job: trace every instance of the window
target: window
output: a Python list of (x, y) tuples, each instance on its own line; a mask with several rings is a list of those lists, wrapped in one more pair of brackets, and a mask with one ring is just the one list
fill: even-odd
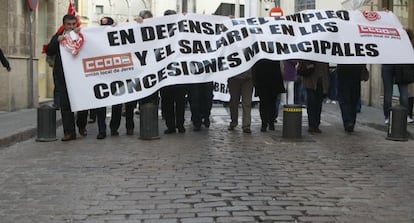
[(408, 0), (394, 0), (393, 2), (392, 9), (393, 13), (398, 17), (403, 26), (408, 27), (409, 23), (408, 18)]
[(295, 9), (296, 13), (297, 12), (308, 9), (315, 9), (315, 0), (296, 0)]
[(104, 12), (104, 6), (102, 5), (96, 5), (96, 14), (103, 14)]

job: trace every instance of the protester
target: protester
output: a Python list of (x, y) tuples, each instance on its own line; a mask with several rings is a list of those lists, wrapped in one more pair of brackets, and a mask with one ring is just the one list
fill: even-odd
[(274, 124), (277, 112), (275, 104), (277, 103), (277, 98), (279, 94), (285, 91), (283, 83), (282, 72), (281, 73), (280, 61), (276, 61), (265, 59), (263, 59), (256, 62), (252, 69), (253, 79), (253, 84), (255, 87), (255, 94), (259, 97), (260, 101), (259, 109), (261, 121), (262, 122), (261, 129), (262, 132), (266, 132), (268, 126), (270, 130), (275, 130)]
[(337, 96), (338, 98), (338, 77), (336, 67), (334, 64), (330, 64), (329, 69), (329, 86), (327, 98), (326, 97), (325, 103), (330, 104), (336, 104), (338, 99)]
[(408, 85), (408, 116), (409, 119), (407, 119), (409, 124), (414, 122), (413, 119), (414, 96), (414, 83), (412, 83)]
[[(168, 86), (164, 87), (160, 90), (161, 102), (161, 106), (162, 114), (165, 119), (165, 121), (167, 128), (163, 133), (168, 134), (175, 133), (177, 128), (179, 133), (183, 133), (186, 131), (184, 127), (185, 103), (185, 96), (187, 92), (187, 85), (183, 84), (178, 84), (176, 85)], [(176, 11), (172, 10), (167, 10), (164, 12), (164, 16), (176, 14)]]
[(338, 98), (344, 127), (345, 131), (349, 132), (353, 132), (356, 122), (358, 104), (360, 100), (361, 92), (361, 74), (366, 68), (366, 64), (338, 64), (336, 70), (337, 74), (338, 94)]
[[(98, 132), (97, 139), (105, 139), (107, 134), (106, 131), (106, 107), (99, 107), (101, 108), (91, 109), (89, 112), (89, 114), (91, 121), (89, 121), (89, 123), (93, 123), (97, 118)], [(102, 26), (109, 26), (114, 25), (114, 20), (110, 17), (103, 17), (102, 19), (101, 17), (100, 24)]]
[(251, 112), (253, 87), (252, 74), (251, 70), (248, 70), (238, 75), (228, 79), (228, 84), (230, 96), (230, 111), (231, 121), (228, 130), (232, 131), (238, 124), (238, 109), (241, 98), (242, 110), (242, 128), (244, 133), (252, 133), (250, 128), (251, 124)]
[(10, 73), (11, 69), (10, 65), (8, 61), (4, 55), (2, 50), (0, 47), (0, 60), (4, 68), (5, 67)]
[[(409, 84), (408, 85), (408, 113), (407, 122), (410, 123), (414, 123), (413, 117), (413, 113), (414, 95), (414, 82)], [(406, 29), (406, 31), (413, 46), (414, 46), (414, 34), (412, 30), (410, 29)], [(411, 74), (414, 75), (414, 73)], [(412, 64), (411, 66), (413, 66)]]
[(328, 72), (329, 64), (320, 62), (313, 61), (312, 63), (316, 66), (314, 70), (309, 76), (303, 76), (303, 84), (306, 89), (307, 98), (307, 102), (308, 126), (309, 124), (308, 132), (312, 134), (317, 133), (322, 133), (319, 127), (321, 118), (322, 106), (323, 100), (328, 91), (329, 82), (328, 77)]
[[(47, 55), (51, 56), (55, 56), (55, 60), (53, 68), (53, 71), (57, 78), (58, 88), (61, 90), (60, 95), (60, 101), (62, 121), (64, 136), (61, 141), (68, 141), (76, 139), (75, 122), (75, 115), (72, 111), (70, 105), (64, 74), (60, 50), (59, 45), (61, 41), (65, 38), (64, 36), (71, 31), (79, 31), (76, 28), (77, 20), (75, 16), (71, 14), (67, 14), (62, 18), (64, 30), (65, 31), (56, 33), (52, 38), (49, 43), (46, 50)], [(87, 119), (87, 110), (77, 112), (77, 118), (76, 123), (78, 127), (80, 135), (85, 136), (87, 135), (86, 127)]]
[(295, 97), (294, 88), (294, 83), (296, 79), (296, 66), (298, 61), (296, 60), (284, 60), (283, 63), (283, 81), (286, 92), (281, 94), (281, 104), (294, 104), (294, 95)]
[[(399, 64), (383, 64), (381, 69), (382, 73), (381, 74), (383, 82), (384, 91), (383, 104), (383, 111), (385, 119), (385, 124), (389, 123), (390, 110), (392, 106), (393, 88), (394, 84), (397, 84), (399, 91), (399, 101), (400, 105), (408, 109), (408, 83), (399, 81), (396, 76), (401, 77), (400, 73), (402, 70), (402, 66)], [(414, 40), (412, 31), (409, 29), (405, 29), (413, 45), (414, 47)], [(407, 116), (407, 122), (414, 122), (411, 118)]]

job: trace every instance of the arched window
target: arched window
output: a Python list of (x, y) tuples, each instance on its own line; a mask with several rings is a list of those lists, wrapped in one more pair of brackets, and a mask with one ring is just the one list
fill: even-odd
[(295, 11), (297, 12), (308, 9), (315, 9), (315, 0), (295, 0)]

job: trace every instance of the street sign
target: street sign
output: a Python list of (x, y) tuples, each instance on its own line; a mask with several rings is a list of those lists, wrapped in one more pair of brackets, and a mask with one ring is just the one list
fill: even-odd
[(30, 10), (33, 11), (37, 8), (38, 4), (38, 0), (27, 0), (29, 7)]
[(269, 16), (274, 17), (279, 17), (283, 16), (283, 10), (279, 7), (272, 7), (274, 8), (270, 9), (269, 14)]

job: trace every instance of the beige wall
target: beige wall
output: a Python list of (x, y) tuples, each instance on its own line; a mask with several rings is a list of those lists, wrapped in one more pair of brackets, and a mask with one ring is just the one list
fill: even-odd
[[(0, 111), (12, 111), (20, 109), (38, 106), (38, 101), (53, 97), (53, 83), (52, 72), (45, 62), (45, 55), (41, 53), (43, 44), (47, 44), (52, 36), (60, 25), (62, 16), (67, 13), (68, 4), (68, 0), (39, 0), (38, 9), (32, 13), (32, 33), (29, 33), (29, 13), (27, 1), (21, 0), (0, 0), (0, 18), (2, 22), (0, 25), (0, 46), (11, 64), (12, 72), (7, 72), (4, 70), (0, 70)], [(29, 84), (30, 76), (30, 52), (29, 41), (32, 37), (33, 51), (33, 71), (32, 75), (33, 82)], [(30, 93), (29, 89), (34, 89)]]
[[(0, 32), (0, 46), (3, 50), (10, 63), (12, 68), (11, 72), (0, 71), (0, 111), (12, 111), (33, 106), (37, 106), (37, 60), (33, 61), (34, 67), (33, 74), (33, 82), (29, 83), (30, 74), (29, 69), (29, 58), (30, 54), (29, 42), (29, 38), (36, 35), (30, 35), (28, 28), (29, 26), (29, 13), (27, 5), (27, 1), (5, 0), (0, 0), (0, 18), (2, 22), (0, 26), (2, 32)], [(28, 92), (31, 87), (34, 92)], [(35, 30), (35, 24), (33, 24), (33, 30)], [(29, 99), (29, 95), (33, 96)]]

